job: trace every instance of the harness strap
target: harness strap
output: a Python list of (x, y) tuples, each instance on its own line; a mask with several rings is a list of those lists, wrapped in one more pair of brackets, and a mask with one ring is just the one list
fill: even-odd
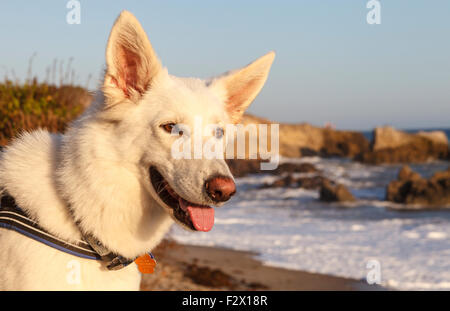
[[(84, 235), (85, 240), (79, 240), (75, 243), (70, 243), (61, 239), (50, 233), (41, 227), (26, 214), (21, 208), (17, 206), (13, 197), (6, 194), (1, 197), (0, 206), (0, 227), (15, 231), (42, 243), (72, 255), (87, 259), (100, 260), (105, 261), (109, 270), (117, 270), (125, 267), (134, 261), (123, 257), (110, 251), (100, 243), (101, 242), (91, 235)], [(152, 258), (154, 257), (149, 254)]]
[(8, 195), (1, 197), (0, 218), (0, 227), (12, 230), (27, 236), (37, 241), (38, 241), (67, 253), (80, 257), (88, 259), (100, 259), (100, 256), (91, 248), (89, 244), (83, 241), (79, 241), (78, 243), (70, 243), (59, 238), (49, 233), (35, 222), (29, 218), (27, 214), (15, 204), (14, 198)]

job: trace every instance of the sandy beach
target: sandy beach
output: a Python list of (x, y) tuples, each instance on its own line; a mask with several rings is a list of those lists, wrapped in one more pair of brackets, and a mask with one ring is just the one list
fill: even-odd
[(384, 290), (380, 287), (369, 285), (363, 281), (356, 280), (281, 268), (266, 266), (254, 258), (255, 253), (231, 250), (226, 248), (185, 245), (165, 240), (154, 252), (157, 262), (154, 274), (144, 275), (141, 286), (141, 290), (182, 290), (186, 291), (203, 290), (322, 290), (334, 291), (339, 290), (347, 291), (358, 290)]

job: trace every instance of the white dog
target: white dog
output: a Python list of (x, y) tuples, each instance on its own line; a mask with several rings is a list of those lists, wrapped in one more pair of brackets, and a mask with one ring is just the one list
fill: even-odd
[(132, 260), (150, 251), (159, 243), (174, 221), (187, 229), (209, 231), (214, 223), (214, 206), (219, 206), (234, 194), (235, 188), (233, 177), (223, 159), (174, 159), (171, 154), (171, 146), (178, 137), (172, 133), (179, 123), (192, 126), (195, 117), (201, 116), (204, 124), (216, 124), (218, 128), (210, 136), (221, 140), (226, 123), (237, 123), (245, 110), (257, 95), (265, 82), (275, 55), (271, 52), (243, 68), (206, 81), (192, 78), (179, 78), (169, 75), (158, 59), (141, 25), (131, 13), (124, 11), (115, 22), (107, 44), (106, 55), (107, 66), (102, 89), (86, 112), (72, 124), (65, 135), (56, 135), (40, 130), (24, 134), (5, 148), (0, 161), (0, 187), (3, 194), (12, 197), (19, 208), (56, 240), (75, 245), (88, 242), (96, 250), (95, 244), (131, 263), (120, 269), (108, 269), (108, 261), (83, 258), (55, 248), (9, 228), (0, 228), (0, 290), (139, 290), (141, 275)]

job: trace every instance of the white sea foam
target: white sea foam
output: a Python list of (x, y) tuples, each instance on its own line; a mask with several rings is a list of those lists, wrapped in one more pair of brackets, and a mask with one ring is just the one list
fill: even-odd
[[(409, 212), (392, 210), (398, 205), (383, 201), (385, 188), (388, 182), (394, 179), (400, 166), (369, 166), (342, 160), (325, 160), (314, 158), (309, 160), (322, 170), (327, 177), (347, 185), (358, 200), (350, 204), (329, 204), (318, 201), (318, 192), (313, 190), (276, 188), (258, 189), (263, 183), (273, 181), (276, 177), (255, 175), (237, 179), (238, 193), (225, 207), (216, 209), (216, 223), (212, 231), (205, 233), (191, 233), (175, 227), (170, 234), (179, 242), (201, 245), (216, 245), (241, 250), (257, 251), (264, 264), (365, 280), (368, 271), (365, 264), (373, 258), (381, 264), (381, 273), (382, 285), (400, 289), (450, 289), (450, 211)], [(433, 171), (446, 168), (445, 162), (413, 167), (426, 176), (431, 175)], [(306, 161), (303, 159), (296, 159), (292, 162)]]

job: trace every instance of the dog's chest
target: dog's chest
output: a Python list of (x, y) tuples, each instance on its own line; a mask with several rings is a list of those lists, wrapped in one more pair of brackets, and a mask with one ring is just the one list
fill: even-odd
[(0, 271), (4, 272), (0, 276), (0, 290), (139, 290), (141, 276), (135, 264), (117, 271), (108, 270), (97, 261), (76, 257), (57, 250), (10, 230), (0, 229)]

